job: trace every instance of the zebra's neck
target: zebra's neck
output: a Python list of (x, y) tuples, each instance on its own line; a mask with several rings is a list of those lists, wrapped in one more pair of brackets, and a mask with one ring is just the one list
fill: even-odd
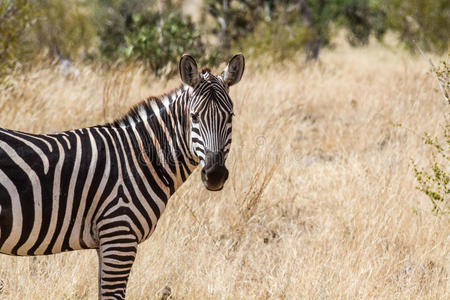
[(131, 133), (134, 138), (132, 140), (134, 149), (140, 154), (140, 162), (155, 170), (169, 190), (171, 195), (183, 183), (198, 165), (198, 160), (192, 156), (189, 147), (189, 123), (188, 102), (191, 90), (186, 86), (182, 86), (165, 95), (150, 98), (133, 107), (125, 116), (113, 122), (105, 125), (114, 128), (120, 128)]

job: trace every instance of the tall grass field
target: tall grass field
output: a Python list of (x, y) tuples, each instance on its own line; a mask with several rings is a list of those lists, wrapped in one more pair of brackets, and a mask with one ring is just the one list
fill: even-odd
[[(227, 166), (231, 175), (221, 192), (210, 192), (203, 187), (198, 169), (171, 199), (153, 235), (140, 246), (127, 289), (128, 299), (304, 299), (450, 299), (450, 219), (448, 215), (434, 215), (428, 198), (416, 188), (412, 161), (422, 168), (430, 165), (431, 151), (423, 142), (424, 133), (439, 137), (450, 108), (442, 99), (437, 82), (426, 60), (373, 42), (370, 46), (356, 49), (342, 44), (332, 51), (324, 50), (319, 62), (306, 65), (302, 56), (289, 63), (268, 63), (262, 59), (249, 59), (242, 81), (229, 91), (234, 102), (233, 143)], [(24, 73), (12, 73), (0, 88), (0, 127), (36, 133), (46, 133), (90, 126), (110, 121), (126, 113), (129, 107), (151, 95), (158, 95), (177, 87), (181, 82), (178, 77), (168, 80), (154, 78), (138, 66), (109, 71), (93, 67), (80, 67), (79, 77), (63, 76), (57, 67), (42, 65)], [(43, 257), (16, 257), (0, 255), (0, 299), (97, 299), (97, 256), (94, 249)], [(436, 62), (444, 58), (431, 56)]]

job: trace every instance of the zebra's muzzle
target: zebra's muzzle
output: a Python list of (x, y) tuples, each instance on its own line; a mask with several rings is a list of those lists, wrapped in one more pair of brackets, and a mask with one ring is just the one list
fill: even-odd
[(207, 152), (205, 161), (205, 165), (201, 172), (201, 177), (204, 184), (207, 189), (213, 191), (218, 191), (222, 189), (224, 184), (228, 177), (229, 173), (225, 165), (224, 157), (223, 153), (219, 152)]

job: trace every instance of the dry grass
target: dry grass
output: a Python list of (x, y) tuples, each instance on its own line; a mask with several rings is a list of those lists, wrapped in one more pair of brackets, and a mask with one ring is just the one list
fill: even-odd
[[(431, 204), (415, 187), (413, 173), (409, 165), (411, 158), (425, 166), (430, 154), (420, 139), (424, 131), (437, 135), (449, 109), (441, 99), (435, 79), (428, 74), (429, 65), (422, 59), (373, 45), (367, 48), (353, 49), (342, 46), (332, 52), (323, 52), (321, 64), (305, 67), (300, 64), (275, 65), (260, 71), (255, 62), (250, 62), (242, 82), (230, 92), (236, 107), (232, 152), (227, 163), (231, 177), (222, 192), (215, 193), (204, 190), (197, 171), (171, 200), (153, 236), (141, 246), (128, 286), (128, 299), (156, 299), (164, 287), (170, 287), (173, 299), (277, 299), (322, 298), (449, 299), (450, 217), (431, 215)], [(166, 82), (147, 77), (141, 70), (135, 68), (104, 75), (86, 67), (78, 79), (63, 79), (53, 70), (41, 69), (11, 78), (12, 86), (0, 90), (0, 126), (35, 132), (49, 132), (101, 123), (125, 112), (127, 107), (146, 96), (160, 93), (178, 85), (178, 79)], [(0, 278), (3, 284), (1, 299), (95, 299), (97, 291), (97, 260), (95, 251), (83, 251), (46, 257), (24, 258), (0, 256)]]

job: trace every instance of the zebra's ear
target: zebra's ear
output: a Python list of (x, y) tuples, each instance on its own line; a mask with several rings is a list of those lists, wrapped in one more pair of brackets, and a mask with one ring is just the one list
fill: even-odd
[(241, 54), (236, 54), (229, 62), (223, 73), (223, 77), (228, 86), (231, 86), (238, 83), (241, 79), (244, 71), (245, 65), (245, 60), (243, 55)]
[(199, 83), (200, 79), (200, 77), (195, 59), (191, 56), (187, 54), (184, 54), (181, 58), (179, 64), (179, 69), (181, 80), (186, 84), (192, 87), (194, 87)]

